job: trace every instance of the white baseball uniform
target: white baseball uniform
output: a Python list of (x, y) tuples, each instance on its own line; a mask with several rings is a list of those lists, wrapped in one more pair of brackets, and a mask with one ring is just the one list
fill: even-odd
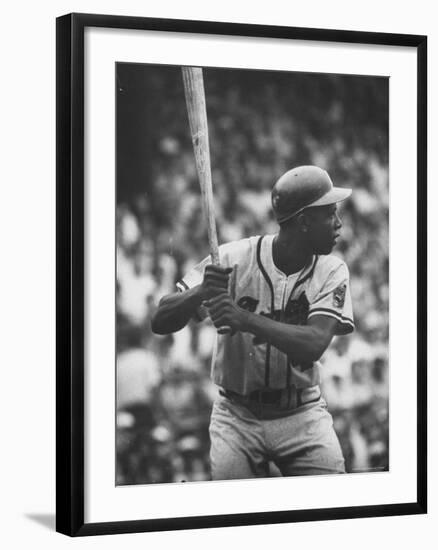
[[(218, 335), (212, 361), (212, 379), (222, 390), (222, 395), (214, 406), (211, 426), (213, 479), (226, 479), (264, 475), (267, 454), (270, 460), (278, 461), (280, 469), (286, 476), (296, 473), (326, 473), (343, 471), (343, 457), (320, 391), (320, 362), (297, 364), (285, 353), (266, 342), (260, 341), (251, 334), (238, 332), (232, 335)], [(354, 328), (348, 269), (345, 263), (335, 255), (315, 256), (300, 272), (288, 276), (275, 266), (272, 254), (273, 235), (252, 237), (222, 245), (219, 250), (220, 262), (223, 267), (237, 266), (235, 301), (241, 307), (250, 311), (288, 324), (303, 325), (314, 315), (325, 315), (338, 320), (336, 335), (349, 334)], [(237, 441), (243, 442), (242, 434), (257, 431), (252, 423), (244, 422), (242, 414), (237, 414), (235, 407), (243, 407), (242, 411), (260, 422), (282, 422), (282, 434), (286, 424), (290, 423), (289, 447), (282, 441), (281, 454), (272, 442), (267, 453), (268, 441), (260, 442), (260, 452), (250, 458), (247, 446), (254, 447), (254, 441), (238, 446)], [(321, 445), (317, 453), (309, 456), (304, 463), (297, 462), (305, 436), (297, 436), (300, 432), (299, 427), (307, 426), (309, 422), (320, 425), (319, 432), (309, 439), (308, 446), (318, 439)], [(207, 257), (190, 271), (176, 284), (181, 291), (202, 283), (204, 267), (212, 261)], [(229, 419), (237, 416), (245, 423), (238, 428)], [(275, 433), (275, 426), (270, 426), (270, 433)], [(201, 319), (206, 312), (199, 311)]]

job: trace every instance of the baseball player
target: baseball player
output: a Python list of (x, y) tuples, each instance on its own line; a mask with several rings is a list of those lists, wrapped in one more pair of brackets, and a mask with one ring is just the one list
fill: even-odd
[[(164, 334), (180, 330), (192, 318), (202, 319), (209, 315), (219, 332), (212, 359), (212, 379), (219, 387), (219, 395), (213, 406), (210, 425), (212, 478), (216, 480), (267, 477), (269, 473), (269, 461), (274, 462), (283, 476), (344, 473), (344, 459), (326, 403), (321, 395), (319, 360), (335, 335), (344, 335), (353, 331), (354, 326), (347, 265), (340, 259), (330, 254), (339, 236), (342, 225), (337, 210), (337, 203), (351, 195), (351, 189), (335, 188), (327, 172), (315, 166), (301, 166), (285, 173), (276, 183), (272, 191), (272, 207), (280, 229), (273, 235), (255, 236), (220, 246), (220, 266), (212, 266), (208, 256), (177, 283), (179, 291), (162, 299), (152, 323), (153, 332)], [(228, 291), (229, 278), (234, 265), (237, 270), (234, 297)], [(223, 326), (231, 328), (231, 333), (221, 334)]]

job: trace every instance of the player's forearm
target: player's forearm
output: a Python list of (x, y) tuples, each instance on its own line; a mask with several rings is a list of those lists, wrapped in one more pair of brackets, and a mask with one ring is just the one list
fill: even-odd
[(202, 301), (202, 297), (200, 291), (200, 287), (198, 286), (183, 292), (179, 292), (165, 296), (160, 302), (158, 309), (153, 318), (151, 324), (152, 331), (157, 334), (169, 334), (178, 331), (187, 325), (188, 321), (194, 316)]
[(272, 345), (290, 356), (293, 361), (300, 362), (315, 361), (319, 359), (325, 350), (328, 344), (324, 334), (316, 327), (291, 325), (273, 320), (263, 316), (247, 312), (245, 317), (244, 330), (263, 340), (268, 342)]

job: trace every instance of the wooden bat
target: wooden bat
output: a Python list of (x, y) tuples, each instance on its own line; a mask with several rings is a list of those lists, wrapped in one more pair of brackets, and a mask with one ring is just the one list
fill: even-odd
[[(197, 67), (182, 67), (182, 73), (189, 121), (197, 170), (201, 191), (203, 208), (207, 223), (207, 228), (210, 252), (213, 265), (219, 265), (220, 261), (214, 209), (210, 155), (208, 133), (208, 129), (205, 94), (202, 69)], [(222, 327), (217, 331), (222, 334), (231, 333), (231, 327)], [(232, 275), (232, 288), (235, 284), (235, 268)]]
[(202, 69), (195, 67), (182, 67), (182, 73), (190, 127), (197, 171), (201, 190), (203, 207), (206, 218), (210, 252), (213, 264), (218, 266), (219, 262), (218, 242), (214, 212), (211, 169), (207, 117), (204, 86)]

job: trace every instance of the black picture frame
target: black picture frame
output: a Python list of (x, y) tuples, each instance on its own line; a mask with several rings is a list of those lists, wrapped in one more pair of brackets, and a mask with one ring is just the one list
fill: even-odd
[[(56, 65), (57, 75), (57, 147), (56, 154), (57, 172), (57, 299), (56, 446), (57, 473), (56, 530), (70, 536), (77, 536), (262, 524), (415, 514), (422, 514), (427, 512), (427, 418), (426, 414), (427, 392), (427, 245), (426, 176), (427, 154), (427, 36), (243, 24), (86, 14), (68, 14), (57, 19)], [(257, 513), (152, 519), (98, 523), (84, 523), (84, 237), (84, 66), (84, 31), (85, 27), (99, 27), (232, 36), (263, 37), (299, 40), (411, 47), (417, 52), (417, 245), (417, 328), (417, 465), (417, 499), (410, 503)]]

